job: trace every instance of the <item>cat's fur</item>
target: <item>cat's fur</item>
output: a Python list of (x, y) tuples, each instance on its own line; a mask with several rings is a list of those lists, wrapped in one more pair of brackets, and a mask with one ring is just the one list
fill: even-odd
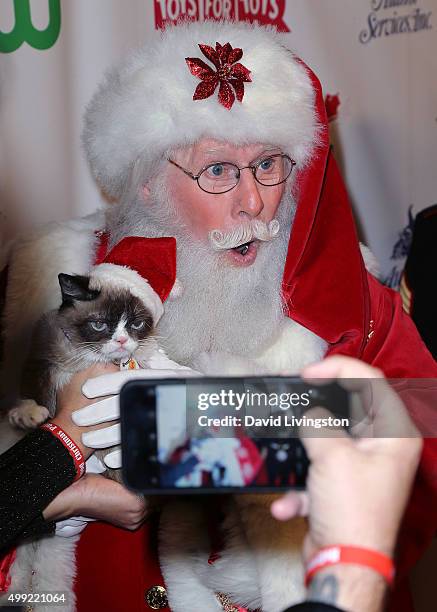
[[(96, 363), (117, 363), (128, 360), (134, 354), (139, 367), (147, 367), (147, 361), (156, 345), (153, 335), (153, 321), (151, 313), (139, 298), (134, 296), (126, 289), (103, 288), (99, 290), (89, 289), (89, 277), (59, 274), (62, 296), (62, 304), (60, 308), (51, 311), (42, 316), (36, 325), (32, 339), (29, 357), (24, 369), (21, 390), (22, 401), (9, 412), (9, 419), (13, 425), (25, 428), (35, 427), (56, 414), (56, 395), (70, 381), (74, 374)], [(108, 475), (120, 481), (119, 471), (110, 470)], [(98, 332), (91, 326), (96, 323), (106, 328)], [(127, 340), (122, 345), (116, 340), (122, 336)], [(102, 458), (106, 451), (97, 451)], [(135, 330), (133, 325), (141, 328)]]

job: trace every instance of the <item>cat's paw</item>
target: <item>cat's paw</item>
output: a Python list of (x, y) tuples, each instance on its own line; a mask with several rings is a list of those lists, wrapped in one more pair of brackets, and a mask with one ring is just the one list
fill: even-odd
[(8, 414), (9, 421), (12, 426), (23, 429), (33, 429), (45, 421), (46, 421), (49, 416), (49, 412), (47, 408), (38, 404), (33, 400), (26, 399), (21, 401), (18, 405), (10, 410)]

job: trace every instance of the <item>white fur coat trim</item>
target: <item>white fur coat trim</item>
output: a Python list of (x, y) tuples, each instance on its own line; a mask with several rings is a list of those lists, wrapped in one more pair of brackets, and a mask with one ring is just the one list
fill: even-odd
[(0, 601), (7, 603), (7, 597), (12, 593), (32, 593), (37, 594), (48, 593), (65, 593), (66, 602), (59, 605), (38, 603), (33, 605), (34, 612), (74, 612), (76, 600), (72, 585), (76, 573), (75, 550), (79, 536), (66, 538), (53, 535), (44, 537), (33, 542), (22, 544), (17, 548), (17, 555), (10, 572), (11, 585), (6, 594), (0, 596)]

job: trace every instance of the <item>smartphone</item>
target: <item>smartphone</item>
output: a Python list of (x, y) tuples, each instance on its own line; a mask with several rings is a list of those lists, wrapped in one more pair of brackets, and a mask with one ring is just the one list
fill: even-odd
[(147, 379), (128, 382), (120, 393), (120, 407), (123, 477), (125, 484), (133, 490), (147, 494), (187, 494), (261, 492), (276, 492), (293, 488), (304, 490), (310, 461), (298, 436), (299, 428), (307, 425), (314, 428), (328, 425), (305, 416), (308, 410), (317, 406), (327, 407), (333, 415), (332, 426), (349, 428), (349, 393), (336, 383), (311, 384), (299, 378), (281, 377), (260, 377), (228, 378)]

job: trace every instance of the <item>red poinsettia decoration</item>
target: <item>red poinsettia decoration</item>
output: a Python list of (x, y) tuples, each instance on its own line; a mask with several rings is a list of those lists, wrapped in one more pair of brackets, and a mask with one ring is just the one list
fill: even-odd
[(216, 70), (214, 70), (202, 60), (198, 58), (185, 58), (190, 71), (195, 76), (201, 80), (196, 89), (193, 96), (193, 100), (205, 99), (213, 95), (218, 85), (220, 84), (218, 98), (220, 103), (229, 110), (234, 103), (235, 98), (241, 103), (244, 96), (244, 82), (251, 82), (250, 71), (238, 61), (243, 57), (243, 51), (239, 48), (234, 48), (227, 42), (224, 46), (216, 42), (216, 48), (199, 43), (199, 47), (204, 56), (214, 64)]

